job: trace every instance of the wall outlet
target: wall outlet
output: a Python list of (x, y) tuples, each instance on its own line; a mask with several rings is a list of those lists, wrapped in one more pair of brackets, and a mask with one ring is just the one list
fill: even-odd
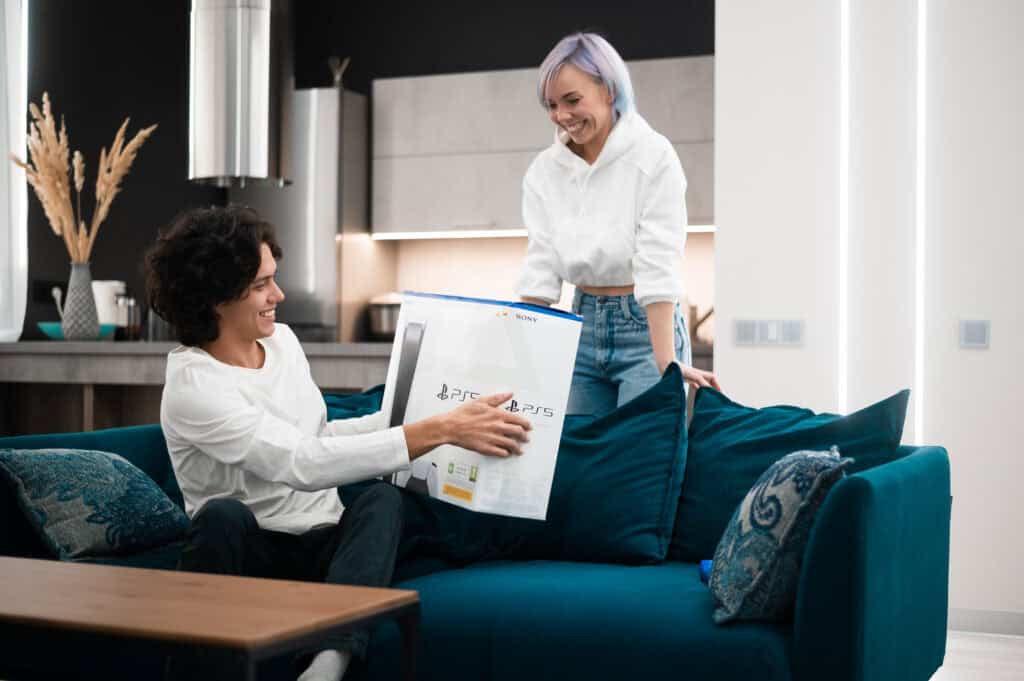
[(734, 320), (734, 343), (739, 346), (802, 346), (804, 335), (804, 322), (800, 320)]
[(964, 349), (988, 349), (990, 344), (990, 320), (959, 320), (959, 335), (960, 347)]

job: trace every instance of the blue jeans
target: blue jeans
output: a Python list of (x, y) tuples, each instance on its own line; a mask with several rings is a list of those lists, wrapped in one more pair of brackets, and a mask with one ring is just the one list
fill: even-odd
[[(633, 296), (595, 296), (576, 289), (572, 310), (583, 317), (583, 324), (566, 414), (600, 416), (634, 398), (655, 384), (661, 378), (651, 345), (646, 313)], [(677, 303), (673, 315), (675, 357), (684, 364), (691, 365), (691, 351), (688, 333)]]

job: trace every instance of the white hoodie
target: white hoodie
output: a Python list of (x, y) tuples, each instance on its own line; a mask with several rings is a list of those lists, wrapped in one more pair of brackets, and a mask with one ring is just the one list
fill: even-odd
[(364, 417), (327, 422), (325, 401), (313, 380), (303, 349), (288, 325), (276, 324), (274, 334), (260, 341), (266, 352), (263, 368), (251, 369), (224, 364), (199, 348), (180, 346), (169, 353), (161, 407), (161, 423), (174, 470), (190, 518), (212, 498), (238, 499), (248, 506), (262, 529), (301, 534), (317, 526), (337, 523), (343, 511), (335, 487), (409, 468), (408, 450), (402, 427), (388, 428), (381, 411)]
[(529, 234), (528, 250), (516, 293), (554, 303), (560, 299), (562, 280), (577, 285), (601, 287), (635, 285), (634, 295), (641, 306), (663, 301), (676, 302), (681, 298), (680, 263), (686, 237), (687, 219), (685, 200), (686, 180), (680, 161), (671, 143), (634, 111), (619, 117), (595, 163), (591, 166), (567, 147), (568, 138), (563, 131), (556, 132), (554, 143), (535, 158), (523, 179), (523, 218)]

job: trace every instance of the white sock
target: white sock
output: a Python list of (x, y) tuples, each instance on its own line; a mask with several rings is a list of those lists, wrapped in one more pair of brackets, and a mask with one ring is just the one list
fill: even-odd
[(299, 677), (297, 681), (341, 681), (351, 660), (351, 653), (334, 650), (323, 650), (315, 656), (309, 666)]

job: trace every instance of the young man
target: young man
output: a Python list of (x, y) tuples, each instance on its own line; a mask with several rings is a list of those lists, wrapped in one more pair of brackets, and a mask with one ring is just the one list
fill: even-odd
[[(321, 581), (386, 587), (392, 579), (403, 523), (403, 495), (385, 482), (370, 487), (347, 509), (341, 504), (335, 487), (407, 469), (411, 461), (445, 442), (497, 457), (520, 454), (530, 422), (499, 407), (511, 394), (487, 396), (447, 413), (413, 424), (388, 429), (381, 412), (360, 418), (327, 422), (326, 408), (299, 342), (289, 327), (275, 322), (275, 308), (285, 295), (273, 279), (282, 253), (271, 226), (249, 209), (235, 206), (188, 211), (177, 219), (146, 256), (148, 303), (171, 325), (182, 345), (169, 353), (160, 422), (192, 525), (179, 564), (180, 570)], [(364, 656), (369, 634), (364, 631), (344, 636), (312, 654), (299, 681), (340, 680), (353, 656)]]

